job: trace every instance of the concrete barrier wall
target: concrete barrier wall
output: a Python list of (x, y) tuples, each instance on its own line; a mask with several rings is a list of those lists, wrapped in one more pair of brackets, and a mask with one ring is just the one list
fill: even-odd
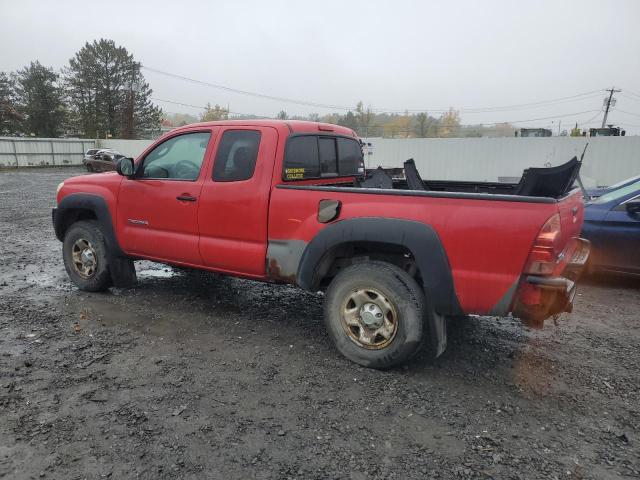
[[(524, 169), (533, 166), (539, 167), (560, 165), (574, 156), (580, 156), (585, 144), (589, 143), (582, 170), (582, 176), (587, 186), (610, 185), (631, 176), (640, 174), (640, 136), (624, 137), (604, 137), (496, 138), (414, 139), (393, 139), (371, 138), (364, 140), (371, 145), (370, 154), (366, 155), (366, 166), (373, 169), (379, 165), (390, 167), (401, 167), (405, 159), (414, 158), (421, 175), (426, 179), (484, 181), (508, 181), (520, 177)], [(60, 165), (81, 163), (83, 152), (90, 148), (111, 148), (135, 159), (154, 141), (150, 140), (120, 140), (44, 139), (0, 137), (0, 166)]]

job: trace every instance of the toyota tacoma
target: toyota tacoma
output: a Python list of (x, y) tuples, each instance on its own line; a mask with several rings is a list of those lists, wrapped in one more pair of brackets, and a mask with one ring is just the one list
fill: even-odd
[(571, 309), (577, 281), (589, 254), (589, 242), (578, 237), (583, 223), (583, 198), (573, 185), (581, 164), (576, 158), (558, 167), (525, 169), (519, 184), (422, 180), (412, 160), (406, 161), (402, 175), (390, 175), (382, 169), (365, 171), (361, 143), (352, 130), (331, 124), (297, 121), (253, 120), (201, 123), (174, 129), (153, 143), (136, 159), (120, 158), (115, 172), (69, 178), (59, 185), (53, 219), (56, 236), (63, 244), (63, 259), (68, 276), (80, 289), (93, 292), (136, 284), (135, 260), (143, 259), (267, 282), (294, 284), (306, 290), (324, 292), (324, 315), (326, 328), (337, 349), (350, 360), (371, 368), (385, 368), (406, 362), (425, 342), (436, 356), (445, 350), (447, 318), (471, 315), (513, 315), (536, 325)]

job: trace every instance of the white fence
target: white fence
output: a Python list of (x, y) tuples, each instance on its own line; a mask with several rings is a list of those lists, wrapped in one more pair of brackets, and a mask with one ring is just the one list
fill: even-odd
[(128, 157), (136, 158), (139, 155), (150, 145), (156, 140), (125, 140), (111, 139), (105, 140), (100, 138), (97, 142), (97, 148), (106, 148), (113, 149)]
[(373, 138), (364, 140), (372, 145), (370, 154), (366, 156), (367, 169), (381, 165), (387, 167), (400, 167), (406, 159), (413, 158), (423, 179), (482, 181), (508, 181), (522, 175), (522, 171), (529, 167), (555, 166), (564, 163), (574, 156), (580, 157), (586, 143), (589, 143), (580, 175), (588, 186), (606, 186), (640, 173), (640, 136), (623, 137), (558, 137), (536, 138), (468, 138), (440, 139), (391, 139)]
[[(426, 179), (484, 181), (508, 181), (520, 177), (524, 169), (533, 166), (539, 167), (560, 165), (574, 156), (580, 156), (585, 144), (589, 143), (582, 170), (582, 176), (587, 186), (605, 186), (640, 173), (640, 136), (623, 137), (477, 138), (431, 139), (391, 139), (373, 138), (364, 140), (371, 145), (370, 154), (366, 155), (366, 166), (373, 169), (379, 165), (387, 167), (401, 167), (405, 159), (414, 158), (421, 175)], [(0, 166), (60, 165), (81, 163), (83, 152), (90, 148), (113, 148), (128, 156), (137, 157), (153, 140), (114, 140), (44, 139), (0, 137)]]
[(67, 165), (80, 164), (86, 150), (95, 147), (95, 140), (73, 139), (25, 138), (17, 137), (0, 137), (0, 167), (14, 167), (56, 165)]

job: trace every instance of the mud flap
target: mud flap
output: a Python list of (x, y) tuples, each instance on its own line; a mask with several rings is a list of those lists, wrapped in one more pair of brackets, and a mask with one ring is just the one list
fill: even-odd
[(429, 328), (431, 333), (430, 338), (431, 346), (434, 357), (438, 357), (446, 350), (447, 344), (447, 338), (446, 317), (432, 310), (428, 315)]
[(111, 255), (109, 259), (109, 269), (113, 285), (118, 288), (129, 288), (134, 287), (137, 283), (137, 278), (133, 260), (128, 258), (114, 255)]

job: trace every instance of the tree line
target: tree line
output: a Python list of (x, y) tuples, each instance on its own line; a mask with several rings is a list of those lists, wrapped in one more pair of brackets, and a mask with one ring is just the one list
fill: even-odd
[(104, 138), (109, 137), (130, 139), (141, 138), (153, 138), (159, 134), (163, 111), (151, 102), (152, 91), (141, 72), (141, 66), (125, 48), (117, 45), (111, 40), (102, 39), (86, 43), (59, 72), (36, 61), (15, 72), (0, 72), (0, 135), (22, 136)]
[[(442, 138), (465, 137), (502, 136), (514, 136), (515, 127), (507, 123), (496, 124), (492, 126), (476, 125), (461, 125), (459, 112), (451, 108), (436, 118), (426, 112), (412, 113), (374, 113), (371, 108), (365, 108), (361, 100), (353, 110), (345, 113), (332, 113), (324, 115), (313, 113), (306, 115), (296, 115), (290, 116), (284, 109), (278, 112), (274, 118), (284, 120), (303, 120), (341, 125), (356, 131), (360, 137), (408, 138)], [(186, 114), (174, 114), (164, 116), (167, 121), (176, 126), (180, 126), (197, 121), (210, 121), (232, 119), (248, 119), (263, 118), (255, 115), (231, 115), (229, 110), (219, 105), (212, 106), (208, 103), (204, 110), (198, 117)]]
[(507, 123), (497, 124), (490, 127), (482, 125), (461, 125), (459, 112), (452, 108), (436, 117), (425, 112), (411, 113), (407, 111), (403, 113), (376, 113), (369, 107), (365, 108), (361, 100), (353, 111), (349, 110), (345, 113), (333, 113), (321, 116), (317, 113), (313, 113), (306, 116), (290, 116), (284, 111), (280, 111), (275, 118), (284, 119), (296, 119), (317, 121), (341, 125), (355, 130), (360, 137), (405, 138), (442, 138), (465, 137), (500, 136), (514, 136), (515, 127)]

